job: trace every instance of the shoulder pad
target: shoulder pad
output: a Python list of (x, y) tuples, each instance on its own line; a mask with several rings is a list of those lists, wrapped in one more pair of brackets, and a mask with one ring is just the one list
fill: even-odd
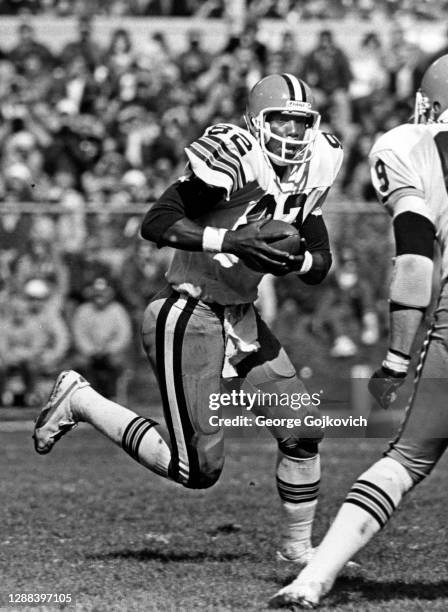
[(191, 144), (185, 150), (192, 170), (201, 180), (210, 185), (225, 188), (228, 196), (232, 193), (242, 188), (249, 182), (256, 178), (257, 166), (256, 160), (263, 155), (256, 139), (246, 130), (234, 125), (221, 123), (207, 128), (202, 136)]
[(322, 132), (319, 131), (316, 137), (314, 157), (318, 158), (318, 164), (320, 168), (323, 168), (322, 174), (330, 179), (327, 184), (331, 185), (334, 181), (341, 167), (343, 159), (343, 150), (342, 145), (337, 137), (330, 133)]
[(425, 131), (423, 125), (413, 124), (404, 124), (393, 128), (379, 137), (376, 141), (371, 150), (369, 155), (373, 155), (382, 150), (390, 150), (395, 152), (400, 155), (409, 153), (409, 152), (421, 139), (424, 135)]
[(327, 141), (332, 148), (337, 149), (343, 149), (342, 145), (340, 141), (334, 134), (326, 132), (320, 132), (320, 133)]

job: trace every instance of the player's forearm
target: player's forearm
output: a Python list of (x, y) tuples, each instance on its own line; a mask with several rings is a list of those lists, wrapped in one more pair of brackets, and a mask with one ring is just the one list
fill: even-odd
[(423, 311), (415, 309), (404, 308), (402, 309), (391, 309), (390, 316), (390, 335), (389, 348), (398, 353), (409, 356), (411, 355), (412, 347), (416, 335), (423, 318)]
[(174, 183), (165, 191), (159, 199), (148, 211), (143, 220), (141, 228), (141, 234), (144, 239), (154, 242), (160, 247), (169, 246), (186, 250), (197, 251), (203, 250), (202, 245), (203, 228), (193, 221), (212, 209), (223, 198), (223, 190), (208, 186), (194, 176), (187, 180)]
[(299, 278), (307, 284), (312, 285), (318, 284), (324, 280), (331, 268), (332, 260), (327, 229), (322, 215), (319, 210), (319, 214), (310, 214), (304, 222), (300, 230), (301, 236), (305, 239), (307, 251), (311, 257), (309, 267), (305, 273), (300, 273)]
[(169, 246), (183, 250), (194, 251), (223, 252), (223, 240), (227, 230), (220, 228), (208, 227), (204, 228), (187, 218), (182, 218), (169, 227), (157, 241), (159, 246)]
[(192, 221), (186, 218), (183, 218), (178, 220), (166, 230), (157, 241), (159, 246), (169, 246), (180, 249), (192, 251), (202, 251), (202, 239), (204, 229)]
[[(396, 254), (390, 288), (390, 336), (389, 351), (383, 364), (388, 370), (405, 374), (409, 364), (413, 343), (426, 309), (430, 302), (432, 287), (434, 235), (434, 227), (430, 220), (418, 212), (406, 210), (396, 215), (393, 223), (396, 246)], [(401, 202), (407, 203), (404, 197)]]

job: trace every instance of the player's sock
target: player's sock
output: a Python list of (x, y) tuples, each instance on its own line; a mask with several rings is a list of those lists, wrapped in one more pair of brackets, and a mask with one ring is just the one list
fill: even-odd
[(139, 416), (134, 412), (116, 403), (105, 398), (90, 387), (85, 387), (75, 392), (71, 400), (71, 407), (74, 416), (77, 420), (87, 422), (125, 450), (131, 456), (137, 461), (155, 473), (168, 477), (168, 470), (171, 458), (171, 453), (168, 446), (155, 428), (156, 422)]
[(412, 488), (413, 482), (406, 469), (396, 461), (387, 457), (380, 460), (359, 477), (350, 490), (343, 504), (330, 528), (309, 564), (299, 575), (300, 583), (326, 584), (325, 593), (330, 589), (337, 575), (351, 558), (370, 541), (373, 536), (386, 524), (399, 504), (404, 494)]
[(311, 535), (313, 521), (317, 504), (320, 478), (320, 464), (319, 455), (304, 459), (291, 457), (279, 452), (276, 476), (278, 490), (282, 503), (282, 534), (281, 553), (286, 559), (299, 560), (303, 556), (309, 554), (311, 547)]

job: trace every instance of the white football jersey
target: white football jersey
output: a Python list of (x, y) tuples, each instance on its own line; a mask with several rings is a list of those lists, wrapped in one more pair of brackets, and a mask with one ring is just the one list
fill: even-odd
[[(393, 216), (408, 210), (424, 215), (434, 223), (437, 239), (442, 249), (442, 274), (444, 279), (448, 274), (448, 192), (448, 123), (435, 123), (433, 124), (404, 124), (392, 129), (380, 137), (372, 148), (369, 157), (372, 181), (379, 198)], [(407, 208), (399, 199), (405, 195), (415, 195), (422, 199), (421, 207)]]
[[(343, 154), (341, 145), (333, 135), (318, 132), (315, 143), (314, 155), (307, 163), (296, 166), (288, 166), (281, 180), (277, 176), (268, 158), (257, 141), (248, 131), (231, 124), (219, 124), (208, 128), (202, 136), (186, 148), (190, 172), (209, 185), (223, 188), (226, 194), (222, 201), (195, 220), (199, 225), (233, 229), (269, 214), (275, 219), (294, 224), (299, 228), (309, 214), (321, 214), (320, 207), (341, 166)], [(263, 275), (249, 269), (239, 258), (208, 253), (176, 250), (166, 278), (173, 287), (204, 301), (228, 305), (253, 302), (257, 297), (257, 287)]]

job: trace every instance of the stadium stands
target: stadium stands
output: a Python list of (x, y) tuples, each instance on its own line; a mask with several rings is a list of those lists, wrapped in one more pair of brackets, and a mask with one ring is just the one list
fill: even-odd
[[(265, 73), (287, 70), (299, 72), (314, 88), (325, 126), (342, 138), (346, 152), (345, 162), (329, 213), (336, 253), (349, 244), (360, 270), (374, 256), (383, 254), (389, 243), (382, 214), (365, 215), (356, 202), (373, 200), (365, 161), (366, 153), (377, 134), (401, 122), (412, 113), (412, 98), (416, 82), (429, 57), (398, 24), (389, 29), (387, 38), (364, 23), (365, 34), (356, 50), (347, 51), (336, 27), (340, 19), (395, 14), (398, 10), (435, 20), (448, 2), (358, 2), (250, 2), (250, 19), (239, 35), (230, 29), (219, 52), (209, 48), (202, 22), (184, 20), (182, 47), (171, 46), (165, 31), (148, 30), (149, 34), (136, 48), (133, 27), (111, 27), (107, 40), (96, 38), (95, 16), (139, 15), (226, 17), (222, 2), (127, 0), (68, 3), (63, 0), (0, 1), (1, 14), (16, 15), (13, 44), (0, 49), (0, 313), (7, 313), (12, 296), (20, 296), (26, 281), (44, 279), (68, 324), (77, 305), (86, 299), (84, 291), (96, 274), (114, 281), (118, 299), (129, 309), (134, 320), (149, 289), (143, 284), (132, 293), (120, 281), (124, 265), (128, 276), (145, 277), (145, 264), (128, 256), (134, 248), (141, 213), (184, 168), (183, 147), (200, 134), (207, 125), (222, 121), (240, 123), (247, 90)], [(76, 35), (67, 34), (61, 47), (55, 50), (52, 40), (34, 26), (33, 15), (55, 18), (75, 14)], [(292, 11), (299, 20), (319, 19), (331, 8), (333, 20), (315, 28), (310, 49), (301, 47), (300, 26), (293, 26)], [(372, 274), (372, 306), (381, 324), (385, 293), (384, 274), (380, 268)], [(277, 20), (280, 39), (275, 46), (263, 39), (252, 16), (256, 15)], [(306, 312), (305, 299), (284, 279), (278, 284), (280, 309), (288, 296), (301, 313)], [(343, 323), (333, 320), (319, 336), (327, 350), (337, 341), (327, 329), (340, 329)], [(366, 337), (363, 320), (353, 309), (351, 316), (358, 319), (352, 341), (355, 347)], [(159, 284), (166, 258), (162, 256), (148, 276)], [(348, 211), (342, 225), (336, 212), (343, 202)], [(323, 291), (342, 291), (334, 279)], [(372, 203), (371, 210), (380, 213), (379, 207)]]

